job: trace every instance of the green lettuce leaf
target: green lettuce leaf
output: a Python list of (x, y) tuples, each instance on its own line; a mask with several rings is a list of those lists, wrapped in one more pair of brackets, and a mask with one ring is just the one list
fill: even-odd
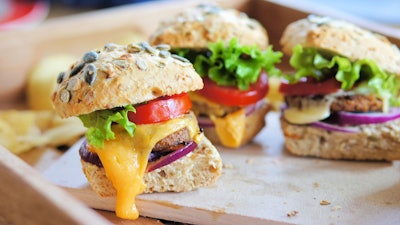
[(134, 123), (130, 122), (127, 115), (129, 111), (135, 112), (135, 108), (131, 105), (127, 105), (129, 106), (115, 108), (106, 110), (99, 110), (88, 114), (80, 115), (79, 117), (82, 122), (84, 126), (88, 128), (86, 135), (87, 140), (89, 144), (99, 148), (103, 148), (104, 140), (110, 140), (115, 139), (115, 135), (111, 128), (112, 123), (117, 123), (123, 127), (128, 132), (130, 136), (133, 136), (136, 126)]
[(196, 71), (202, 76), (207, 76), (221, 86), (236, 86), (241, 90), (247, 90), (251, 84), (256, 82), (258, 79), (262, 70), (263, 70), (269, 75), (280, 75), (280, 70), (274, 67), (275, 64), (280, 62), (283, 54), (280, 52), (274, 52), (271, 45), (264, 51), (260, 50), (257, 46), (240, 46), (237, 38), (233, 38), (230, 42), (226, 44), (222, 41), (209, 44), (208, 52), (196, 52), (186, 49), (176, 49), (175, 52), (181, 56), (186, 58), (192, 62)]
[(374, 62), (368, 59), (357, 60), (353, 62), (345, 56), (333, 55), (326, 52), (322, 52), (312, 48), (304, 48), (299, 45), (294, 47), (292, 56), (290, 59), (290, 65), (297, 71), (293, 74), (289, 75), (284, 75), (287, 80), (291, 83), (295, 83), (304, 77), (312, 77), (318, 80), (322, 80), (334, 76), (341, 84), (341, 88), (344, 90), (349, 90), (351, 89), (357, 92), (359, 87), (360, 91), (373, 93), (385, 99), (388, 99), (390, 104), (394, 106), (400, 106), (400, 99), (397, 97), (400, 90), (400, 80), (398, 77), (383, 70)]

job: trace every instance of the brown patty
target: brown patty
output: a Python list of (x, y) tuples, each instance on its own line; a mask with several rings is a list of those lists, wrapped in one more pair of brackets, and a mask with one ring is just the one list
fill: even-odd
[(382, 99), (375, 97), (377, 96), (369, 95), (343, 95), (335, 98), (331, 105), (331, 111), (338, 112), (338, 111), (357, 112), (381, 112), (383, 109), (383, 103)]
[[(383, 103), (382, 99), (372, 95), (353, 95), (347, 94), (349, 95), (343, 95), (333, 96), (333, 100), (330, 107), (331, 111), (334, 112), (344, 111), (351, 112), (379, 112), (383, 111)], [(321, 95), (317, 95), (315, 96), (304, 97), (302, 96), (285, 96), (285, 102), (290, 106), (297, 106), (301, 107), (304, 104), (314, 105), (318, 105), (318, 101), (319, 102), (328, 100)], [(309, 98), (310, 102), (305, 103), (304, 98)]]
[(164, 138), (158, 142), (157, 143), (152, 150), (153, 151), (166, 151), (175, 150), (180, 148), (187, 144), (187, 143), (191, 141), (190, 133), (189, 132), (188, 128), (181, 128), (183, 129), (179, 130)]
[[(191, 141), (191, 140), (188, 128), (182, 128), (182, 129), (175, 132), (161, 140), (160, 140), (152, 150), (153, 151), (172, 151), (177, 150), (183, 147), (189, 142)], [(101, 161), (96, 153), (91, 151), (88, 149), (86, 144), (85, 143), (80, 147), (79, 152), (80, 156), (83, 161), (91, 163), (96, 165), (99, 167), (103, 167)]]

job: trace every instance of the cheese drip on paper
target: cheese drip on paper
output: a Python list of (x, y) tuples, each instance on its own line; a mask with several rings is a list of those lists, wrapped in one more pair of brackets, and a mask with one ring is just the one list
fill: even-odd
[(107, 177), (112, 183), (117, 192), (115, 211), (118, 217), (126, 219), (137, 219), (139, 215), (138, 209), (136, 208), (135, 199), (137, 195), (142, 194), (146, 187), (146, 185), (143, 180), (144, 175), (146, 171), (149, 156), (156, 143), (167, 136), (183, 128), (188, 127), (191, 137), (195, 136), (199, 130), (197, 121), (192, 113), (183, 117), (173, 119), (166, 122), (142, 125), (137, 125), (134, 136), (130, 137), (128, 133), (119, 125), (114, 125), (113, 130), (115, 134), (115, 139), (106, 141), (105, 140), (103, 149), (97, 149), (93, 147), (93, 151), (97, 153), (103, 165)]

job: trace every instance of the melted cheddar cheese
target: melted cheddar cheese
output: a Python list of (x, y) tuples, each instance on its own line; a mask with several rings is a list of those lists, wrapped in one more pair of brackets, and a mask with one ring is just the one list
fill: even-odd
[(134, 219), (138, 218), (139, 214), (135, 204), (135, 198), (145, 190), (146, 185), (143, 180), (147, 165), (149, 155), (157, 142), (169, 135), (183, 128), (187, 127), (191, 136), (196, 142), (196, 137), (199, 132), (197, 121), (192, 113), (182, 117), (169, 120), (170, 121), (155, 124), (137, 125), (134, 136), (130, 137), (128, 133), (119, 125), (114, 125), (113, 130), (115, 134), (115, 139), (106, 141), (105, 140), (103, 149), (92, 148), (98, 155), (102, 163), (108, 178), (112, 183), (117, 192), (116, 205), (116, 215), (121, 218), (128, 219)]
[[(246, 117), (244, 108), (222, 117), (219, 117), (212, 115), (209, 116), (214, 123), (215, 127), (218, 137), (223, 145), (234, 148), (240, 145), (244, 135), (245, 129)], [(208, 107), (212, 108), (217, 112), (220, 107), (222, 112), (223, 111), (221, 107), (217, 102), (213, 102), (202, 96), (193, 92), (190, 92), (189, 95), (192, 101), (196, 102), (200, 102), (204, 103), (208, 105)]]
[(224, 117), (219, 117), (211, 116), (210, 119), (214, 122), (216, 131), (219, 138), (222, 144), (228, 147), (236, 148), (240, 145), (244, 135), (245, 129), (246, 117), (244, 108), (231, 113)]

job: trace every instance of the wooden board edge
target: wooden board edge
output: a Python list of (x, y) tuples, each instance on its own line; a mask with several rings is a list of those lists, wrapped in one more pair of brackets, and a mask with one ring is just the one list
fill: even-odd
[(111, 225), (108, 221), (101, 217), (81, 202), (60, 188), (50, 183), (41, 176), (35, 169), (31, 167), (15, 155), (0, 145), (0, 184), (0, 193), (2, 193), (2, 198), (0, 202), (0, 223), (20, 225), (18, 224), (51, 224), (55, 222), (60, 225), (87, 225), (91, 224), (106, 225)]

